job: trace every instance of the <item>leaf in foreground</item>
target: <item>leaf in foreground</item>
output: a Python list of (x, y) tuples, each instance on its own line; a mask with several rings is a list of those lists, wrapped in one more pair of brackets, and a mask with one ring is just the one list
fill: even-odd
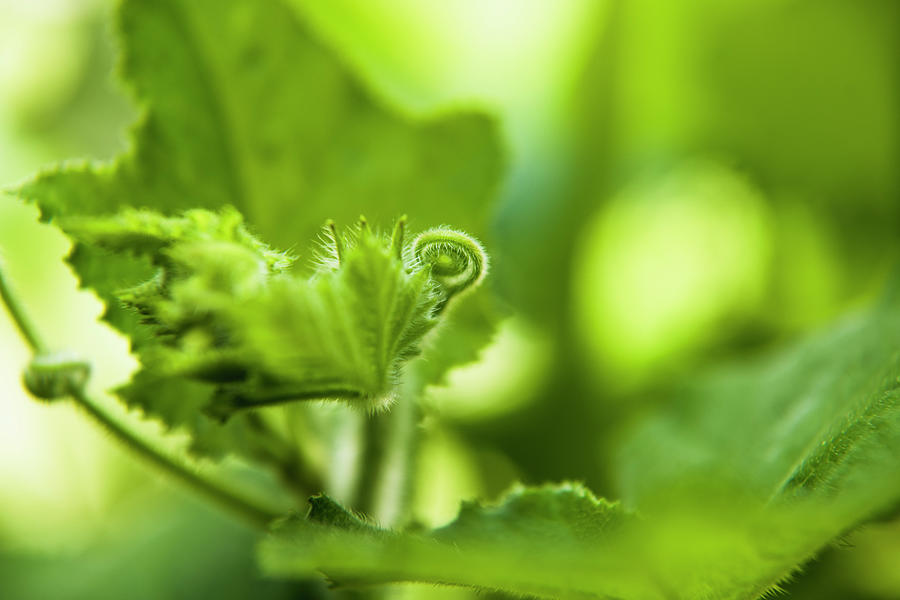
[(828, 329), (788, 349), (750, 365), (725, 368), (687, 386), (680, 395), (638, 426), (623, 447), (618, 471), (626, 504), (638, 507), (651, 523), (683, 516), (702, 523), (704, 512), (722, 512), (723, 505), (742, 506), (744, 516), (724, 525), (719, 531), (744, 538), (747, 544), (731, 551), (752, 553), (737, 577), (708, 562), (707, 587), (723, 598), (753, 598), (782, 579), (834, 539), (866, 521), (893, 510), (900, 502), (900, 345), (900, 297), (895, 285), (874, 308), (849, 316)]
[(323, 573), (340, 587), (403, 581), (430, 582), (490, 589), (548, 598), (596, 598), (621, 597), (643, 587), (629, 565), (621, 560), (615, 543), (623, 528), (636, 518), (620, 506), (597, 499), (578, 484), (515, 489), (496, 505), (465, 504), (456, 520), (445, 527), (426, 533), (403, 533), (379, 529), (347, 511), (326, 497), (312, 498), (309, 519), (293, 518), (282, 522), (260, 548), (262, 566), (271, 575), (296, 577), (313, 576)]
[(263, 546), (263, 563), (274, 575), (310, 575), (318, 569), (340, 582), (420, 581), (461, 585), (546, 597), (580, 597), (636, 599), (662, 598), (752, 600), (770, 591), (829, 543), (864, 522), (895, 509), (900, 501), (900, 356), (900, 295), (894, 291), (869, 310), (846, 318), (824, 332), (753, 364), (725, 369), (698, 380), (638, 424), (623, 445), (617, 469), (626, 504), (642, 516), (636, 518), (619, 505), (594, 500), (583, 488), (541, 489), (516, 492), (495, 508), (467, 506), (452, 525), (423, 535), (328, 526), (319, 519), (293, 523)]

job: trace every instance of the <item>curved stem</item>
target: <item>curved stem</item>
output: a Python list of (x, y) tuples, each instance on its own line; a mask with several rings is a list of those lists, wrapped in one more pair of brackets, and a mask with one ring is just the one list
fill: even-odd
[(21, 334), (35, 354), (42, 354), (48, 351), (48, 349), (39, 335), (33, 324), (28, 318), (22, 306), (4, 275), (2, 262), (0, 264), (0, 296), (12, 319)]
[(208, 497), (254, 526), (265, 528), (271, 521), (279, 516), (278, 512), (260, 506), (248, 498), (244, 497), (235, 490), (229, 489), (222, 483), (207, 478), (191, 470), (187, 466), (164, 454), (128, 429), (107, 413), (81, 389), (72, 389), (71, 394), (72, 399), (97, 422), (117, 439), (141, 457), (193, 489)]
[[(278, 516), (278, 512), (261, 507), (251, 500), (228, 488), (222, 483), (206, 478), (191, 470), (185, 465), (164, 453), (136, 435), (110, 415), (85, 393), (81, 386), (70, 386), (69, 393), (72, 399), (96, 421), (122, 443), (143, 458), (195, 490), (210, 498), (255, 526), (264, 528), (268, 523)], [(38, 355), (46, 353), (47, 349), (33, 324), (28, 318), (22, 305), (18, 300), (0, 268), (0, 296), (12, 319), (34, 354)]]

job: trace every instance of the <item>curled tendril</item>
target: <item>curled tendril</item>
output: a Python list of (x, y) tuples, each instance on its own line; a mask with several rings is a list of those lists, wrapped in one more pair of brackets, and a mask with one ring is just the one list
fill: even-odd
[(23, 374), (23, 381), (28, 391), (37, 398), (48, 401), (68, 397), (74, 392), (83, 388), (90, 374), (90, 365), (73, 354), (65, 352), (50, 354), (44, 354), (34, 357)]
[(436, 307), (436, 313), (442, 311), (451, 298), (465, 290), (477, 286), (485, 277), (488, 266), (487, 254), (479, 242), (465, 233), (447, 228), (435, 228), (419, 234), (413, 241), (411, 251), (415, 264), (430, 267), (432, 279), (435, 281), (442, 296)]

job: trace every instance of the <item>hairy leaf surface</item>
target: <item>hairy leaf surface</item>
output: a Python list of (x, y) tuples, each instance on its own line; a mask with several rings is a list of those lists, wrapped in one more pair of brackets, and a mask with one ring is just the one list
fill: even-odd
[(190, 379), (215, 386), (184, 386), (186, 396), (180, 406), (175, 398), (152, 399), (132, 384), (123, 396), (150, 411), (156, 405), (165, 406), (171, 423), (191, 424), (197, 418), (187, 413), (200, 409), (225, 421), (236, 410), (297, 399), (343, 399), (376, 410), (392, 403), (403, 363), (420, 352), (421, 339), (436, 323), (436, 305), (445, 298), (433, 278), (430, 262), (405, 263), (401, 235), (392, 241), (364, 226), (332, 243), (333, 259), (323, 256), (319, 272), (310, 278), (284, 272), (293, 259), (266, 246), (246, 231), (240, 214), (230, 207), (216, 213), (197, 208), (177, 217), (167, 217), (152, 211), (125, 211), (112, 217), (64, 218), (64, 226), (77, 240), (114, 252), (146, 257), (158, 270), (151, 278), (116, 292), (119, 299), (141, 315), (143, 325), (155, 335), (135, 347), (147, 373), (135, 378), (172, 392)]
[(339, 585), (401, 581), (420, 581), (501, 590), (518, 594), (549, 598), (623, 598), (625, 593), (647, 593), (629, 564), (621, 559), (615, 544), (618, 536), (636, 518), (617, 505), (599, 500), (577, 484), (516, 489), (494, 507), (466, 503), (455, 521), (442, 528), (426, 533), (404, 533), (380, 529), (343, 509), (327, 497), (314, 498), (308, 519), (293, 518), (283, 522), (260, 548), (264, 569), (273, 575), (309, 576), (322, 572)]
[(258, 376), (243, 384), (231, 400), (235, 406), (221, 405), (221, 410), (268, 402), (267, 394), (299, 398), (341, 398), (353, 402), (362, 402), (372, 410), (386, 407), (393, 401), (402, 363), (419, 353), (422, 337), (437, 323), (432, 314), (437, 298), (427, 267), (409, 271), (401, 259), (376, 235), (363, 230), (354, 244), (345, 250), (339, 268), (327, 271), (309, 280), (293, 277), (277, 278), (260, 294), (225, 311), (224, 322), (230, 324), (238, 348)]
[(691, 383), (685, 390), (640, 421), (625, 441), (617, 467), (627, 507), (642, 515), (637, 519), (616, 504), (594, 509), (584, 489), (531, 490), (514, 493), (497, 507), (464, 506), (458, 519), (448, 527), (420, 535), (385, 532), (369, 527), (347, 532), (336, 526), (324, 529), (321, 518), (293, 525), (291, 537), (276, 537), (263, 547), (263, 562), (272, 573), (302, 575), (321, 569), (339, 582), (420, 581), (465, 585), (543, 597), (660, 598), (752, 600), (771, 590), (829, 543), (861, 523), (894, 509), (900, 499), (897, 471), (900, 467), (900, 349), (900, 295), (894, 290), (872, 309), (852, 315), (825, 331), (754, 364), (728, 368)]
[[(900, 298), (894, 288), (875, 308), (848, 317), (824, 332), (751, 365), (725, 368), (687, 386), (682, 395), (639, 424), (622, 449), (619, 470), (625, 502), (642, 510), (648, 518), (671, 519), (674, 514), (687, 514), (692, 519), (709, 512), (721, 513), (726, 505), (742, 506), (742, 516), (722, 525), (719, 531), (746, 537), (759, 557), (744, 567), (742, 576), (717, 589), (721, 597), (750, 598), (778, 581), (836, 537), (864, 522), (896, 507), (900, 498), (900, 398)], [(717, 579), (729, 580), (723, 571)]]
[[(482, 115), (463, 112), (417, 121), (387, 109), (354, 79), (330, 51), (312, 38), (305, 24), (280, 0), (124, 0), (117, 14), (122, 56), (120, 73), (145, 111), (135, 129), (133, 150), (111, 164), (67, 164), (45, 173), (18, 189), (18, 195), (39, 205), (43, 219), (53, 221), (78, 238), (69, 260), (85, 286), (94, 289), (107, 304), (105, 319), (131, 338), (136, 350), (149, 343), (149, 332), (116, 295), (122, 288), (152, 277), (155, 268), (147, 258), (112, 254), (92, 242), (80, 216), (112, 216), (125, 208), (152, 209), (170, 217), (189, 209), (233, 206), (247, 218), (250, 228), (268, 242), (283, 247), (304, 246), (327, 218), (350, 224), (362, 211), (375, 221), (387, 222), (404, 211), (429, 222), (451, 222), (477, 234), (482, 229), (487, 202), (494, 190), (502, 163), (493, 123)], [(136, 378), (123, 397), (170, 425), (186, 424), (197, 437), (215, 429), (201, 415), (186, 419), (171, 401), (155, 400), (154, 389), (138, 389), (155, 378)], [(166, 384), (166, 394), (197, 398), (195, 386), (182, 388), (174, 378)], [(211, 445), (199, 439), (197, 448)]]

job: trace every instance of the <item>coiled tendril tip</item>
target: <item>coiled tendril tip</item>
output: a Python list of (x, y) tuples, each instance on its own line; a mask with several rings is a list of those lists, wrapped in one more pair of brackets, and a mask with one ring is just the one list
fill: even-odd
[(479, 285), (486, 275), (488, 267), (488, 257), (483, 247), (477, 240), (465, 233), (449, 228), (442, 227), (424, 231), (412, 242), (412, 253), (414, 261), (420, 265), (427, 265), (431, 270), (431, 276), (443, 296), (436, 306), (436, 312), (442, 311), (451, 298), (463, 291)]
[[(447, 227), (434, 228), (421, 233), (407, 246), (405, 241), (408, 218), (404, 215), (396, 219), (389, 243), (389, 250), (392, 256), (405, 263), (408, 272), (427, 269), (440, 296), (435, 306), (435, 314), (440, 313), (454, 296), (481, 283), (488, 270), (488, 256), (480, 242), (466, 233)], [(358, 230), (347, 239), (340, 235), (333, 220), (329, 219), (325, 224), (326, 259), (331, 268), (338, 267), (346, 260), (346, 252), (358, 243), (362, 236), (375, 235), (366, 218), (361, 215), (358, 222)]]
[(60, 352), (49, 354), (42, 354), (34, 357), (23, 374), (23, 382), (27, 390), (35, 397), (44, 400), (55, 400), (67, 397), (84, 387), (90, 375), (90, 364), (69, 352)]

